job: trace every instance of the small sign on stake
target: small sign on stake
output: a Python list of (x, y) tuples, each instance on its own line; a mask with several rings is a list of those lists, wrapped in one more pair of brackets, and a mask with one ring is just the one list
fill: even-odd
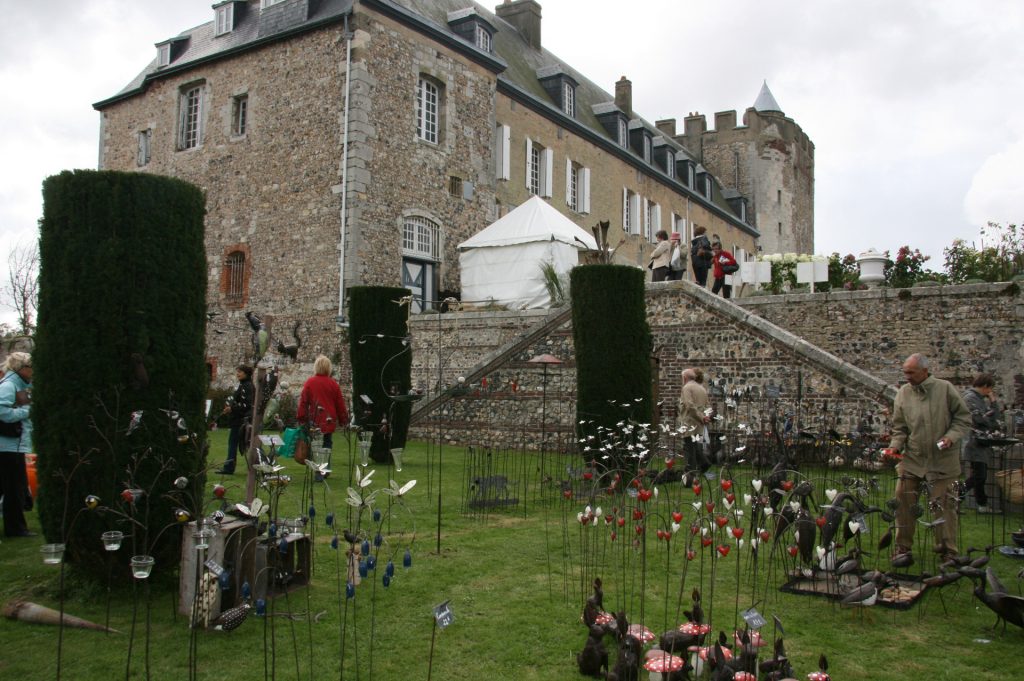
[(757, 630), (767, 624), (767, 620), (753, 607), (740, 613), (750, 629)]
[(434, 607), (434, 615), (436, 623), (443, 629), (450, 625), (454, 619), (454, 614), (450, 607), (450, 600)]
[(204, 566), (216, 577), (220, 577), (224, 570), (215, 560), (211, 558), (204, 562)]

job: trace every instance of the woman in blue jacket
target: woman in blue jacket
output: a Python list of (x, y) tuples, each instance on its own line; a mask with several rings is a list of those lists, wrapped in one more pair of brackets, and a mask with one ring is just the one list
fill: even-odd
[(24, 512), (28, 484), (24, 455), (31, 451), (30, 399), (29, 394), (33, 372), (30, 354), (22, 352), (13, 352), (8, 356), (5, 366), (6, 373), (0, 380), (0, 491), (3, 495), (3, 524), (6, 537), (30, 537), (36, 534), (28, 530)]

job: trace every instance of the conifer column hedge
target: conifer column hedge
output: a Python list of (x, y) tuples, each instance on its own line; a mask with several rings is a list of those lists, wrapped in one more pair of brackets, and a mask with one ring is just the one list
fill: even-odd
[[(577, 372), (577, 432), (580, 437), (596, 433), (600, 425), (617, 431), (616, 424), (625, 419), (651, 424), (653, 416), (650, 355), (652, 348), (652, 338), (646, 317), (645, 292), (645, 271), (634, 267), (606, 264), (576, 266), (570, 274), (573, 327)], [(631, 405), (624, 410), (623, 404)]]
[[(409, 334), (407, 322), (410, 307), (398, 303), (412, 294), (405, 288), (367, 286), (349, 288), (350, 337), (350, 354), (353, 382), (353, 408), (358, 426), (375, 430), (370, 454), (374, 461), (381, 463), (390, 461), (390, 448), (405, 447), (411, 411), (411, 402), (393, 400), (393, 396), (406, 396), (410, 390), (412, 357), (411, 346), (404, 341)], [(362, 395), (369, 397), (373, 404), (367, 406), (362, 399)], [(380, 427), (386, 418), (387, 429)]]
[[(203, 491), (205, 427), (205, 298), (207, 277), (204, 244), (204, 197), (199, 188), (178, 180), (148, 174), (80, 170), (49, 177), (43, 184), (44, 209), (41, 224), (38, 334), (33, 355), (34, 385), (32, 416), (40, 479), (39, 512), (46, 539), (68, 543), (68, 559), (87, 572), (106, 576), (107, 557), (99, 537), (104, 530), (122, 530), (127, 538), (115, 561), (123, 570), (131, 553), (155, 555), (155, 577), (169, 573), (178, 561), (180, 531), (168, 525), (175, 522), (174, 509), (183, 506), (197, 514)], [(99, 496), (98, 510), (79, 512), (87, 495)], [(130, 502), (122, 496), (126, 488), (144, 490)], [(117, 512), (133, 517), (142, 525), (133, 524)], [(183, 489), (173, 483), (184, 476)]]

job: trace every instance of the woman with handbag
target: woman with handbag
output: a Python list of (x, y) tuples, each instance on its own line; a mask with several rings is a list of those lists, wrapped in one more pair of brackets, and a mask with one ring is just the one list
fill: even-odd
[(712, 294), (718, 294), (721, 289), (722, 296), (727, 299), (731, 297), (731, 285), (725, 285), (725, 276), (730, 275), (738, 271), (739, 266), (731, 253), (723, 249), (720, 242), (716, 242), (712, 244), (713, 266), (713, 272), (714, 282), (712, 290)]
[(8, 357), (4, 368), (6, 372), (0, 382), (0, 489), (3, 495), (3, 520), (4, 532), (7, 537), (33, 537), (36, 533), (29, 531), (24, 514), (28, 481), (25, 463), (25, 454), (31, 452), (31, 430), (29, 393), (33, 372), (30, 354), (22, 352), (13, 352)]
[(652, 271), (652, 282), (661, 282), (665, 281), (668, 275), (671, 256), (671, 245), (668, 239), (668, 233), (664, 230), (659, 230), (656, 234), (657, 245), (650, 257), (649, 267)]

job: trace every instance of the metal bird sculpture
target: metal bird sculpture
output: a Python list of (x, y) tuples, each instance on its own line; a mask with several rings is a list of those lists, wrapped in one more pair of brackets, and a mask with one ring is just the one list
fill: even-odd
[(276, 347), (278, 353), (290, 357), (294, 362), (297, 358), (298, 352), (302, 345), (302, 341), (298, 334), (299, 329), (301, 325), (301, 321), (296, 321), (293, 327), (292, 333), (295, 343), (286, 344), (279, 340)]
[(252, 339), (253, 351), (257, 361), (264, 356), (269, 346), (269, 333), (261, 317), (251, 311), (246, 311), (245, 316), (253, 333)]
[(245, 603), (222, 612), (211, 624), (214, 629), (220, 631), (231, 631), (239, 627), (246, 619), (252, 606), (248, 603)]
[[(1012, 595), (1005, 592), (985, 592), (985, 582), (979, 579), (974, 591), (974, 595), (991, 610), (996, 614), (997, 618), (993, 628), (1002, 620), (1004, 632), (1008, 622), (1024, 629), (1024, 597)], [(986, 569), (986, 580), (990, 583), (1000, 583), (995, 576), (989, 577), (987, 573), (991, 572), (991, 568)]]

